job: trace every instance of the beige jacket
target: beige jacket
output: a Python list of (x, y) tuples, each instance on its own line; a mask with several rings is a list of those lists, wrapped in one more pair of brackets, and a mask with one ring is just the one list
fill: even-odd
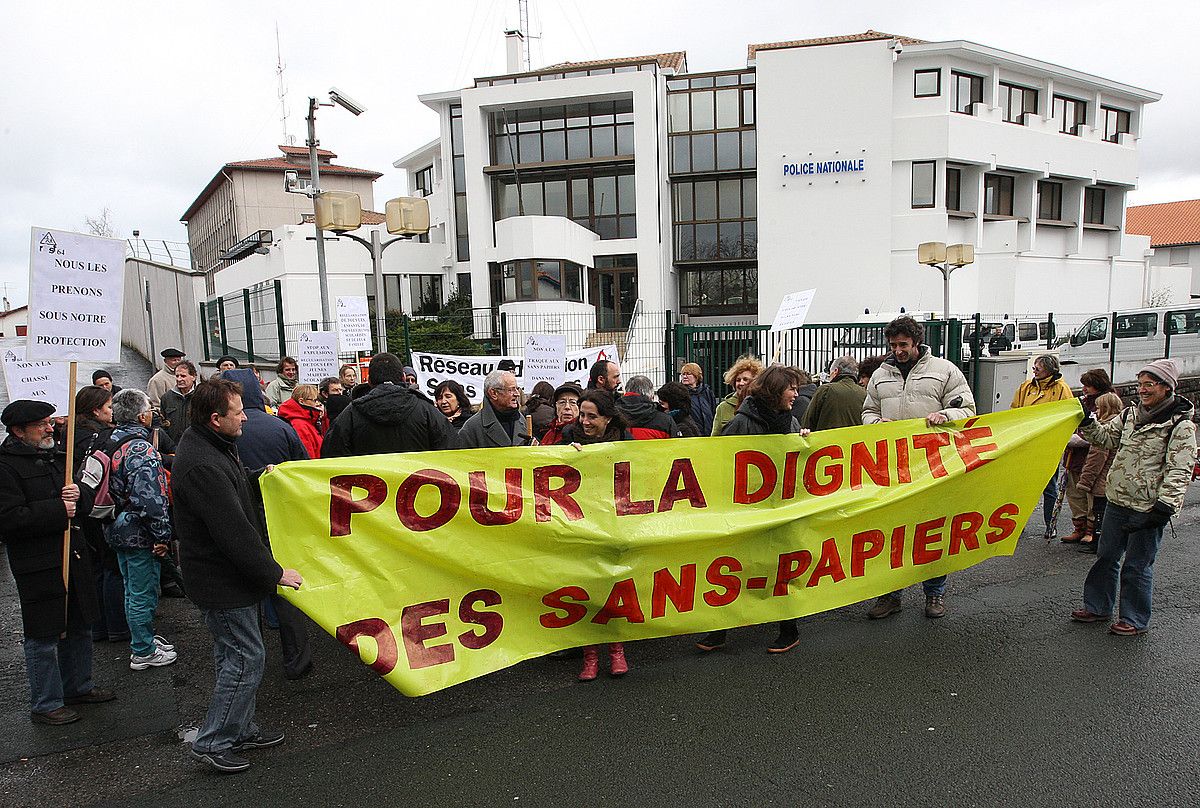
[(931, 413), (941, 412), (950, 420), (959, 420), (974, 416), (976, 411), (973, 395), (963, 374), (952, 362), (933, 356), (927, 346), (921, 346), (923, 353), (905, 379), (897, 366), (893, 355), (873, 374), (868, 385), (862, 413), (863, 424), (872, 424), (887, 420), (923, 419)]
[(1191, 420), (1194, 410), (1190, 402), (1180, 397), (1172, 410), (1153, 422), (1135, 427), (1136, 407), (1128, 407), (1117, 417), (1105, 423), (1091, 422), (1081, 427), (1080, 432), (1088, 441), (1103, 448), (1116, 450), (1107, 479), (1106, 496), (1109, 501), (1138, 512), (1149, 512), (1159, 500), (1178, 514), (1193, 475), (1196, 453), (1196, 424)]
[(174, 372), (163, 367), (149, 380), (146, 391), (152, 406), (156, 407), (160, 406), (162, 396), (167, 391), (176, 387), (176, 381)]

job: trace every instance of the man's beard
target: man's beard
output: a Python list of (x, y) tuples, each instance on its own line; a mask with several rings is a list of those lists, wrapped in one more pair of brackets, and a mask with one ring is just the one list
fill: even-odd
[(35, 444), (35, 448), (42, 450), (50, 450), (54, 448), (56, 443), (53, 436), (49, 436), (40, 440)]

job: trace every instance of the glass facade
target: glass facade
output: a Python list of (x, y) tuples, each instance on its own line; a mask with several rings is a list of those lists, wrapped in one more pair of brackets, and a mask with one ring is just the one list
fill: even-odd
[(414, 274), (409, 276), (412, 314), (417, 315), (436, 315), (443, 305), (442, 280), (441, 275)]
[(633, 105), (632, 98), (620, 101), (543, 107), (528, 109), (501, 110), (492, 114), (492, 161), (494, 165), (516, 165), (634, 155)]
[(583, 167), (570, 170), (523, 171), (496, 176), (493, 180), (493, 211), (496, 221), (518, 215), (563, 216), (598, 234), (603, 239), (636, 238), (636, 198), (633, 165), (617, 167)]
[(451, 105), (450, 109), (453, 176), (455, 231), (456, 237), (456, 252), (458, 261), (468, 261), (470, 257), (469, 248), (466, 189), (465, 176), (465, 162), (463, 138), (462, 110), (460, 105)]
[(565, 300), (582, 302), (582, 267), (574, 262), (556, 259), (532, 259), (490, 264), (493, 307), (505, 303), (523, 301)]
[(601, 331), (616, 331), (628, 329), (638, 296), (636, 255), (619, 255), (595, 256), (594, 261), (595, 267), (592, 271), (589, 293), (590, 302), (596, 307), (597, 329)]

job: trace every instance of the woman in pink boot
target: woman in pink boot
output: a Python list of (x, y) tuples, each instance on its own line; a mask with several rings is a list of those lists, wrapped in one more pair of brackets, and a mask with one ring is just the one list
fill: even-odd
[[(630, 439), (623, 418), (617, 409), (613, 396), (607, 391), (593, 389), (583, 392), (579, 399), (579, 414), (577, 420), (567, 425), (563, 430), (563, 443), (569, 443), (579, 450), (584, 445)], [(599, 666), (598, 646), (590, 645), (583, 649), (583, 666), (578, 676), (580, 681), (591, 681), (597, 678)], [(622, 642), (608, 644), (610, 659), (610, 674), (615, 677), (625, 674), (628, 670)]]

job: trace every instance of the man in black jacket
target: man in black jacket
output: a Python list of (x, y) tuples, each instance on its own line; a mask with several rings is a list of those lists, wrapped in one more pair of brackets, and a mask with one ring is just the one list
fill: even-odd
[(190, 429), (185, 432), (178, 448), (171, 481), (176, 521), (189, 596), (199, 608), (214, 640), (217, 669), (214, 694), (205, 719), (191, 747), (191, 757), (221, 772), (241, 772), (251, 765), (240, 753), (246, 750), (276, 745), (284, 740), (283, 734), (259, 729), (254, 720), (256, 694), (262, 676), (265, 654), (258, 618), (258, 603), (281, 585), (299, 589), (303, 579), (297, 571), (282, 568), (271, 556), (258, 510), (235, 443), (246, 419), (238, 383), (219, 378), (201, 384), (191, 398)]
[(382, 352), (372, 358), (368, 368), (370, 392), (354, 400), (334, 421), (322, 444), (322, 458), (446, 449), (452, 447), (457, 432), (428, 399), (404, 383), (403, 366), (397, 356)]
[(82, 495), (78, 485), (65, 485), (65, 457), (56, 448), (53, 436), (53, 405), (41, 401), (18, 400), (7, 405), (0, 417), (9, 434), (0, 446), (0, 537), (4, 541), (21, 604), (25, 653), (31, 698), (31, 719), (36, 723), (59, 725), (77, 721), (81, 716), (68, 705), (109, 701), (115, 698), (113, 692), (92, 686), (92, 644), (89, 626), (98, 615), (93, 576), (81, 532), (71, 529), (68, 588), (63, 579), (64, 535), (73, 517), (84, 517), (91, 509), (90, 493)]

